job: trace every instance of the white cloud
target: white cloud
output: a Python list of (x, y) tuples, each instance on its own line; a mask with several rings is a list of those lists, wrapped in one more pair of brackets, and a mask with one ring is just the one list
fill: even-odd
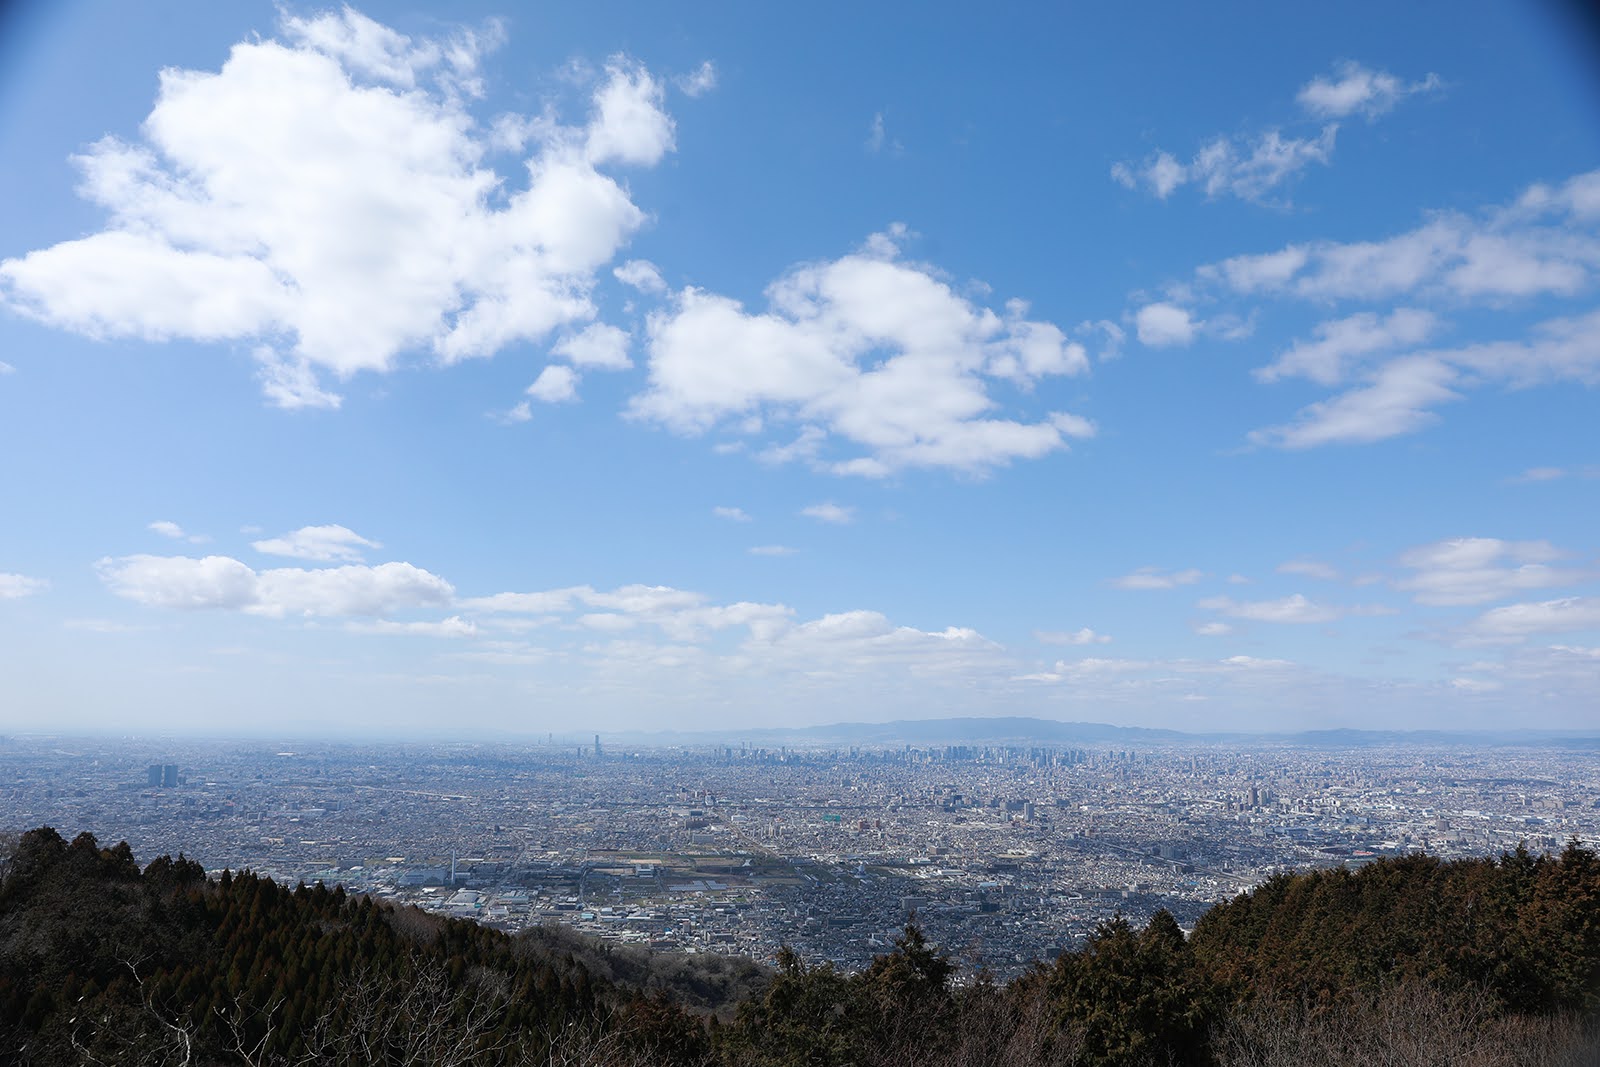
[(606, 632), (620, 632), (633, 629), (639, 624), (639, 620), (630, 616), (608, 612), (586, 613), (576, 619), (576, 624), (582, 628)]
[(1369, 378), (1368, 384), (1305, 408), (1292, 423), (1250, 432), (1251, 442), (1297, 449), (1336, 443), (1368, 443), (1416, 431), (1438, 419), (1431, 408), (1461, 397), (1452, 387), (1458, 377), (1453, 369), (1436, 359), (1425, 357), (1406, 357), (1387, 364)]
[(737, 522), (752, 522), (752, 517), (741, 508), (737, 507), (716, 506), (711, 510), (716, 517)]
[(1202, 600), (1199, 605), (1203, 609), (1215, 611), (1230, 617), (1252, 621), (1285, 624), (1306, 624), (1331, 622), (1351, 613), (1350, 609), (1318, 604), (1298, 593), (1278, 600), (1240, 602), (1227, 597), (1216, 597)]
[(839, 505), (832, 502), (825, 502), (801, 508), (800, 515), (831, 524), (848, 524), (854, 520), (854, 508)]
[(1099, 320), (1081, 322), (1076, 331), (1079, 335), (1090, 334), (1103, 334), (1106, 342), (1097, 357), (1099, 361), (1105, 362), (1117, 359), (1121, 354), (1121, 347), (1126, 337), (1124, 329), (1116, 323), (1109, 320)]
[(361, 562), (363, 548), (381, 548), (380, 544), (362, 537), (341, 524), (304, 527), (280, 537), (252, 542), (252, 548), (261, 553), (320, 562)]
[(674, 148), (674, 123), (662, 108), (663, 88), (646, 70), (618, 55), (607, 64), (607, 80), (595, 96), (595, 115), (588, 128), (585, 151), (590, 163), (597, 165), (615, 161), (633, 165), (653, 165)]
[(713, 90), (718, 85), (718, 78), (715, 66), (710, 60), (706, 60), (692, 72), (674, 79), (676, 85), (686, 96), (697, 98)]
[(1568, 633), (1600, 630), (1600, 597), (1571, 597), (1536, 603), (1520, 603), (1492, 609), (1481, 616), (1468, 628), (1471, 632), (1487, 636), (1519, 638), (1538, 633)]
[(246, 565), (229, 557), (211, 556), (201, 559), (136, 555), (118, 559), (104, 558), (95, 565), (101, 579), (116, 594), (147, 605), (177, 609), (244, 609), (257, 601), (257, 574)]
[(1328, 164), (1331, 159), (1338, 127), (1330, 123), (1314, 138), (1283, 137), (1278, 130), (1269, 130), (1248, 142), (1219, 137), (1201, 148), (1187, 169), (1188, 180), (1202, 184), (1209, 197), (1229, 194), (1245, 200), (1259, 200), (1312, 164)]
[(1552, 319), (1534, 325), (1527, 340), (1480, 343), (1455, 349), (1427, 351), (1397, 358), (1371, 372), (1362, 385), (1304, 408), (1292, 423), (1251, 432), (1251, 442), (1291, 448), (1304, 448), (1333, 443), (1368, 443), (1416, 431), (1438, 420), (1432, 408), (1462, 398), (1462, 390), (1494, 384), (1515, 388), (1569, 381), (1589, 385), (1600, 384), (1600, 350), (1592, 341), (1600, 327), (1600, 310), (1576, 317)]
[(1408, 550), (1400, 556), (1400, 564), (1415, 573), (1394, 583), (1398, 588), (1412, 593), (1419, 603), (1433, 605), (1466, 605), (1506, 598), (1533, 590), (1573, 585), (1595, 577), (1592, 573), (1548, 566), (1563, 554), (1545, 541), (1512, 542), (1493, 538), (1462, 538), (1433, 543)]
[(1212, 621), (1198, 624), (1193, 627), (1195, 633), (1200, 636), (1217, 637), (1230, 635), (1233, 631), (1233, 627), (1226, 623), (1219, 621)]
[[(679, 293), (672, 307), (648, 318), (650, 388), (632, 402), (631, 413), (683, 433), (699, 434), (725, 422), (769, 428), (800, 427), (794, 443), (764, 450), (772, 462), (802, 457), (836, 473), (881, 477), (907, 467), (939, 467), (980, 471), (1021, 458), (1035, 458), (1066, 447), (1067, 439), (1093, 435), (1093, 424), (1078, 416), (1053, 411), (1029, 423), (992, 415), (998, 405), (988, 390), (997, 380), (1026, 388), (1047, 377), (1084, 373), (1088, 365), (1084, 350), (1051, 324), (1026, 320), (1024, 304), (1008, 303), (1004, 316), (966, 301), (927, 268), (897, 260), (903, 227), (872, 237), (863, 249), (835, 261), (798, 266), (768, 288), (769, 311), (752, 315), (733, 299), (693, 289)], [(840, 446), (860, 450), (851, 458), (828, 458)]]
[(538, 615), (560, 614), (570, 611), (574, 604), (595, 593), (591, 587), (583, 586), (531, 593), (517, 593), (505, 592), (483, 597), (468, 598), (461, 601), (460, 606), (464, 609), (494, 614), (499, 613)]
[(653, 294), (665, 293), (668, 288), (658, 268), (651, 261), (635, 259), (626, 262), (613, 269), (613, 274), (619, 281), (642, 292)]
[(1135, 189), (1142, 183), (1158, 198), (1164, 200), (1188, 179), (1187, 170), (1173, 155), (1161, 150), (1149, 157), (1143, 164), (1136, 167), (1126, 162), (1117, 162), (1111, 169), (1111, 177), (1126, 188)]
[(477, 625), (458, 616), (452, 616), (440, 621), (423, 621), (399, 622), (388, 620), (380, 620), (347, 623), (345, 628), (352, 632), (385, 635), (398, 635), (454, 638), (459, 637), (469, 638), (478, 636)]
[(1291, 560), (1279, 565), (1276, 569), (1278, 573), (1298, 575), (1329, 581), (1337, 581), (1340, 576), (1338, 570), (1327, 563), (1311, 560)]
[(503, 593), (460, 601), (461, 609), (492, 614), (517, 614), (547, 617), (573, 616), (572, 623), (591, 629), (631, 629), (635, 624), (654, 626), (676, 641), (697, 641), (706, 635), (731, 628), (744, 628), (751, 637), (764, 640), (790, 625), (792, 610), (781, 604), (738, 603), (723, 605), (712, 604), (703, 594), (661, 586), (628, 585), (605, 593), (587, 585), (533, 593)]
[(630, 337), (627, 331), (604, 323), (593, 323), (578, 333), (565, 336), (552, 347), (552, 353), (567, 359), (579, 367), (609, 370), (619, 370), (631, 367), (632, 363), (628, 356)]
[[(1185, 184), (1199, 184), (1211, 198), (1227, 195), (1259, 202), (1313, 164), (1330, 164), (1339, 128), (1337, 122), (1326, 122), (1314, 136), (1286, 135), (1276, 127), (1237, 136), (1217, 136), (1204, 143), (1186, 164), (1168, 151), (1157, 150), (1139, 164), (1118, 161), (1111, 169), (1111, 178), (1131, 190), (1142, 186), (1163, 201)], [(1390, 75), (1347, 62), (1339, 66), (1337, 81), (1318, 77), (1303, 87), (1296, 98), (1303, 109), (1315, 119), (1340, 119), (1359, 112), (1371, 121), (1393, 108), (1403, 97), (1437, 88), (1440, 84), (1435, 74), (1409, 85)]]
[(13, 309), (49, 324), (93, 336), (258, 341), (263, 389), (274, 404), (335, 408), (339, 398), (320, 384), (318, 375), (390, 370), (402, 352), (429, 348), (443, 362), (490, 354), (511, 341), (537, 341), (563, 326), (591, 319), (594, 277), (646, 218), (615, 180), (595, 168), (606, 163), (651, 164), (672, 147), (672, 122), (660, 108), (660, 87), (646, 72), (619, 59), (608, 66), (587, 127), (532, 122), (524, 131), (537, 141), (520, 189), (486, 164), (497, 137), (478, 128), (463, 102), (480, 51), (495, 37), (460, 34), (445, 42), (412, 42), (349, 10), (308, 20), (284, 18), (287, 39), (240, 42), (217, 73), (168, 69), (137, 144), (106, 137), (74, 159), (83, 174), (82, 195), (107, 210), (111, 222), (99, 232), (0, 262), (0, 298)]
[(1079, 646), (1110, 643), (1112, 638), (1086, 627), (1074, 632), (1034, 631), (1034, 638), (1043, 644)]
[(38, 594), (48, 588), (49, 584), (46, 580), (28, 577), (20, 574), (0, 572), (0, 600), (19, 599)]
[(1136, 329), (1138, 338), (1142, 344), (1154, 347), (1179, 346), (1188, 345), (1194, 338), (1197, 326), (1187, 310), (1170, 303), (1158, 302), (1141, 307), (1136, 316)]
[(16, 372), (16, 368), (12, 365), (3, 361), (0, 361), (0, 376), (4, 376), (13, 374)]
[(453, 598), (453, 588), (441, 579), (408, 563), (387, 563), (372, 567), (352, 565), (315, 570), (283, 568), (258, 572), (230, 557), (213, 556), (201, 558), (136, 555), (99, 560), (95, 569), (104, 583), (117, 595), (152, 606), (186, 610), (236, 610), (275, 618), (361, 615), (382, 616), (407, 607), (448, 604)]
[(1599, 209), (1590, 209), (1591, 187), (1600, 188), (1600, 170), (1572, 177), (1557, 190), (1535, 185), (1510, 206), (1472, 216), (1458, 212), (1438, 212), (1419, 227), (1376, 241), (1302, 243), (1270, 253), (1240, 256), (1202, 267), (1196, 272), (1202, 281), (1219, 283), (1237, 293), (1277, 293), (1320, 302), (1344, 299), (1392, 299), (1413, 293), (1446, 296), (1465, 301), (1500, 301), (1544, 295), (1572, 295), (1591, 284), (1600, 259)]
[(1297, 100), (1308, 113), (1319, 118), (1342, 118), (1359, 113), (1370, 121), (1391, 110), (1405, 97), (1438, 89), (1441, 83), (1437, 75), (1429, 73), (1423, 80), (1408, 84), (1388, 72), (1372, 70), (1354, 62), (1347, 61), (1337, 65), (1335, 78), (1317, 77), (1303, 87), (1297, 95)]
[(888, 138), (886, 129), (884, 113), (880, 112), (875, 113), (869, 127), (865, 147), (870, 152), (875, 154), (881, 152), (887, 148), (893, 153), (897, 154), (903, 151), (903, 146), (899, 140)]
[(184, 540), (196, 544), (203, 544), (210, 540), (206, 535), (190, 535), (179, 524), (164, 520), (159, 520), (148, 524), (147, 528), (167, 538), (178, 540)]
[(1338, 130), (1337, 124), (1328, 124), (1314, 137), (1285, 137), (1279, 130), (1270, 129), (1250, 137), (1217, 137), (1203, 145), (1186, 165), (1167, 151), (1158, 151), (1136, 166), (1122, 161), (1112, 166), (1111, 177), (1126, 188), (1135, 189), (1141, 186), (1163, 201), (1184, 184), (1200, 184), (1209, 198), (1228, 195), (1247, 200), (1260, 200), (1312, 164), (1329, 164)]
[(796, 554), (797, 550), (793, 547), (776, 544), (754, 546), (748, 549), (749, 554), (758, 556), (777, 557), (790, 556)]
[(1435, 332), (1439, 324), (1437, 318), (1429, 311), (1400, 307), (1384, 317), (1371, 312), (1363, 312), (1341, 319), (1321, 323), (1314, 328), (1317, 339), (1311, 342), (1297, 342), (1271, 364), (1254, 371), (1258, 380), (1269, 382), (1296, 375), (1325, 385), (1336, 385), (1344, 380), (1352, 367), (1367, 357), (1421, 344)]
[(576, 387), (578, 380), (578, 375), (573, 369), (564, 365), (553, 364), (545, 367), (536, 379), (526, 390), (526, 395), (541, 402), (548, 403), (570, 402), (577, 399)]
[(1203, 577), (1203, 572), (1197, 569), (1188, 569), (1176, 572), (1164, 573), (1153, 567), (1142, 567), (1130, 574), (1110, 580), (1109, 584), (1118, 588), (1132, 590), (1158, 590), (1193, 584)]

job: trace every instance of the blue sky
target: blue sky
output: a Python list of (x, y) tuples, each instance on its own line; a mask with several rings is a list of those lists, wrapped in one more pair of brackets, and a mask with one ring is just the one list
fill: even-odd
[(1600, 467), (1594, 386), (1600, 379), (1600, 76), (1580, 27), (1552, 7), (1525, 4), (1253, 6), (692, 5), (203, 5), (199, 3), (14, 5), (0, 27), (0, 660), (0, 728), (459, 734), (744, 726), (1010, 713), (1199, 730), (1343, 726), (1590, 727), (1600, 704)]

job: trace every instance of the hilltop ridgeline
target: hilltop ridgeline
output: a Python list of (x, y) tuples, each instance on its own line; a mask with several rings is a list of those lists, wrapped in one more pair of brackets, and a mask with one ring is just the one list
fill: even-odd
[(141, 869), (126, 844), (104, 849), (87, 833), (69, 843), (47, 827), (22, 835), (0, 865), (0, 1063), (384, 1064), (747, 1065), (1176, 1065), (1250, 1067), (1383, 1063), (1578, 1067), (1600, 1062), (1600, 857), (1574, 843), (1554, 858), (1517, 851), (1493, 860), (1442, 862), (1422, 856), (1277, 878), (1206, 913), (1189, 938), (1164, 911), (1139, 930), (1120, 918), (1102, 925), (1084, 946), (1003, 985), (962, 970), (911, 924), (889, 952), (854, 974), (781, 953), (775, 971), (744, 961), (622, 950), (549, 927), (514, 936), (319, 886), (289, 889), (248, 872), (209, 878), (196, 862), (162, 856)]

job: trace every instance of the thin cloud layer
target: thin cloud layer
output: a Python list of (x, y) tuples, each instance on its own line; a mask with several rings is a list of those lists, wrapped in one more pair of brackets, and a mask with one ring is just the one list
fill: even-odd
[(1153, 567), (1143, 567), (1129, 574), (1110, 580), (1109, 584), (1117, 588), (1132, 590), (1161, 590), (1197, 583), (1205, 575), (1200, 570), (1191, 568), (1175, 572), (1163, 572)]
[(1414, 548), (1401, 555), (1399, 563), (1413, 573), (1395, 583), (1397, 588), (1412, 593), (1418, 603), (1430, 605), (1470, 605), (1518, 596), (1533, 590), (1570, 586), (1593, 578), (1595, 574), (1576, 569), (1550, 566), (1564, 554), (1546, 541), (1510, 541), (1481, 537), (1448, 540)]
[[(218, 72), (167, 69), (136, 144), (105, 137), (74, 160), (82, 174), (81, 194), (111, 216), (105, 230), (0, 262), (0, 297), (13, 309), (46, 323), (90, 336), (252, 342), (268, 399), (284, 407), (338, 406), (322, 379), (389, 370), (408, 351), (425, 350), (444, 363), (491, 354), (513, 341), (535, 340), (596, 315), (591, 293), (596, 276), (646, 218), (605, 166), (652, 166), (674, 147), (673, 122), (662, 109), (663, 86), (646, 71), (619, 57), (607, 67), (585, 126), (503, 117), (493, 131), (478, 127), (465, 103), (482, 89), (477, 65), (498, 34), (459, 34), (448, 41), (414, 41), (348, 9), (307, 19), (285, 18), (282, 39), (238, 43)], [(531, 149), (514, 177), (499, 173), (487, 161), (508, 144)]]
[(44, 591), (49, 585), (48, 581), (14, 573), (0, 572), (0, 600), (14, 600), (35, 595)]

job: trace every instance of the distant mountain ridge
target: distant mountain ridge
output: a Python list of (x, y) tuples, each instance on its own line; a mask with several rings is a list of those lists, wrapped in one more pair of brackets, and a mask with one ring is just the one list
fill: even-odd
[(1287, 733), (1197, 732), (1018, 716), (970, 717), (899, 720), (880, 723), (845, 722), (817, 726), (616, 733), (612, 738), (657, 744), (707, 744), (754, 743), (761, 746), (805, 744), (882, 745), (886, 744), (939, 745), (1034, 743), (1051, 745), (1217, 743), (1247, 740), (1316, 748), (1352, 748), (1408, 744), (1433, 746), (1494, 745), (1600, 748), (1600, 732), (1568, 730), (1500, 730), (1486, 731), (1323, 729)]

